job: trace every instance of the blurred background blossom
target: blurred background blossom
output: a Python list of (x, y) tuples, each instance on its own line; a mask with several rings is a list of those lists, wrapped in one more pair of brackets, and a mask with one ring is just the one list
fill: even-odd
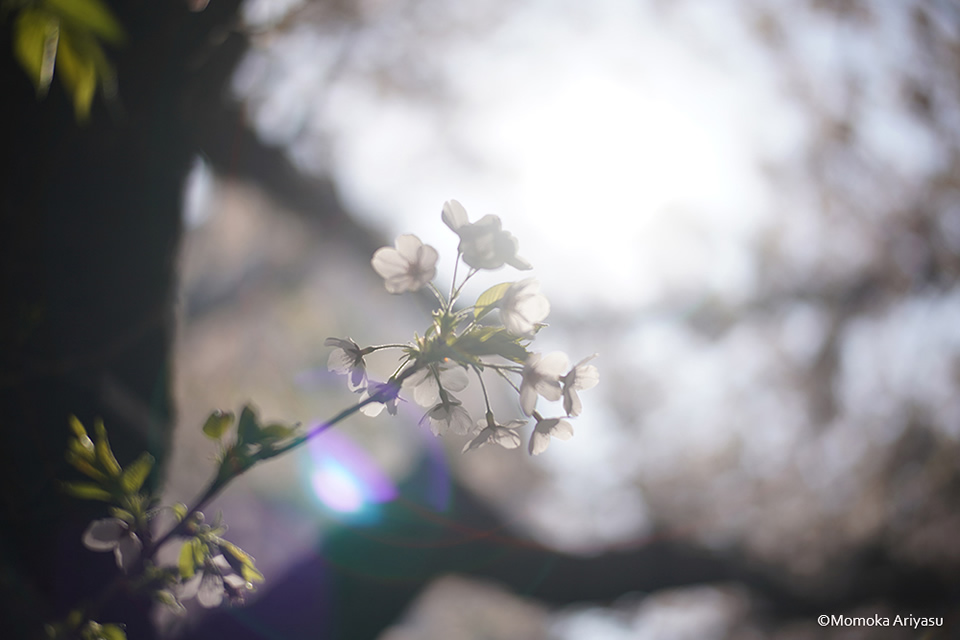
[[(180, 426), (167, 486), (169, 499), (186, 500), (201, 485), (210, 455), (196, 426), (212, 405), (231, 409), (252, 397), (266, 417), (313, 424), (356, 399), (326, 367), (328, 336), (349, 336), (362, 345), (406, 340), (427, 327), (428, 299), (387, 295), (369, 260), (373, 249), (409, 232), (438, 249), (441, 288), (450, 282), (458, 238), (439, 221), (442, 202), (456, 197), (475, 218), (493, 212), (518, 239), (552, 308), (538, 340), (540, 351), (565, 350), (575, 362), (597, 351), (602, 384), (583, 394), (584, 412), (574, 423), (576, 436), (538, 456), (484, 449), (460, 457), (461, 441), (435, 440), (410, 402), (397, 418), (356, 418), (294, 458), (257, 471), (218, 501), (238, 543), (255, 554), (268, 582), (310, 556), (329, 528), (346, 524), (363, 531), (425, 458), (438, 470), (419, 498), (444, 514), (445, 486), (460, 481), (501, 516), (513, 537), (586, 558), (669, 539), (744, 561), (804, 590), (830, 592), (874, 577), (878, 589), (860, 613), (895, 612), (898, 571), (920, 572), (927, 586), (958, 585), (960, 387), (960, 138), (960, 8), (948, 1), (644, 2), (373, 2), (246, 0), (242, 16), (254, 44), (233, 76), (232, 95), (265, 145), (282, 149), (305, 182), (330, 180), (364, 236), (344, 228), (319, 227), (265, 184), (213, 171), (199, 158), (184, 193), (190, 232), (182, 251), (182, 324), (175, 362)], [(384, 638), (837, 638), (842, 630), (817, 628), (814, 615), (773, 622), (762, 615), (762, 596), (737, 583), (704, 584), (555, 609), (490, 583), (449, 575), (426, 589)], [(478, 275), (468, 295), (514, 276)], [(369, 363), (381, 380), (391, 372), (389, 360)]]

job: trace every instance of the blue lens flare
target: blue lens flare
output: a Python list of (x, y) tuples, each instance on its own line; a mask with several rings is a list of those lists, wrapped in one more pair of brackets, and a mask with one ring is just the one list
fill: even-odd
[(356, 513), (363, 507), (366, 501), (357, 478), (337, 462), (333, 461), (325, 461), (321, 466), (313, 471), (310, 478), (312, 487), (315, 494), (326, 506), (335, 511), (342, 513)]
[(308, 442), (309, 481), (315, 495), (325, 507), (339, 514), (355, 516), (368, 511), (371, 507), (397, 498), (397, 490), (392, 480), (362, 448), (346, 435), (333, 429)]

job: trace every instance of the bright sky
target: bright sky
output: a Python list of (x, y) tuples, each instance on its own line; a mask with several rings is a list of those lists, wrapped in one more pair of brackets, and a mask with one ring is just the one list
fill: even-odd
[[(305, 23), (278, 35), (238, 70), (234, 89), (246, 98), (255, 124), (265, 139), (284, 145), (302, 166), (332, 170), (349, 208), (395, 234), (414, 233), (441, 252), (441, 277), (449, 278), (456, 238), (438, 219), (444, 200), (459, 199), (474, 219), (495, 212), (520, 240), (520, 254), (530, 260), (554, 309), (587, 317), (599, 304), (627, 315), (669, 299), (691, 304), (713, 297), (732, 304), (751, 295), (757, 276), (755, 240), (774, 229), (782, 240), (780, 260), (810, 278), (824, 268), (859, 269), (881, 245), (868, 233), (871, 223), (855, 216), (825, 218), (814, 195), (776, 192), (762, 168), (802, 153), (813, 130), (807, 109), (785, 91), (783, 62), (766, 52), (750, 30), (749, 3), (595, 1), (584, 3), (535, 0), (506, 8), (510, 15), (494, 30), (413, 43), (436, 49), (432, 57), (451, 92), (443, 106), (376, 88), (365, 74), (348, 70), (329, 80), (343, 41)], [(631, 473), (637, 468), (675, 473), (677, 461), (695, 451), (722, 450), (733, 439), (741, 443), (746, 474), (779, 474), (783, 460), (809, 439), (802, 407), (787, 375), (779, 388), (769, 373), (781, 365), (772, 343), (802, 352), (816, 349), (825, 332), (819, 310), (799, 307), (786, 314), (783, 327), (746, 327), (717, 345), (673, 323), (648, 323), (600, 356), (601, 386), (583, 399), (588, 408), (576, 422), (577, 438), (538, 460), (558, 481), (531, 498), (531, 526), (557, 545), (575, 547), (584, 540), (606, 543), (633, 538), (649, 523)], [(858, 124), (861, 175), (838, 175), (846, 193), (856, 194), (864, 211), (887, 212), (892, 191), (875, 181), (887, 168), (905, 184), (938, 168), (943, 146), (905, 110), (891, 71), (917, 62), (907, 44), (907, 11), (892, 3), (877, 7), (871, 29), (861, 30), (798, 7), (789, 14), (793, 53), (819, 109), (839, 117), (850, 99), (841, 89), (848, 74), (860, 80), (864, 106)], [(624, 434), (609, 427), (623, 420), (600, 402), (602, 387), (616, 389), (613, 372), (656, 373), (666, 401), (645, 415), (643, 449), (624, 447)], [(857, 324), (843, 369), (845, 398), (873, 394), (886, 367), (868, 359), (884, 324)], [(353, 51), (361, 61), (392, 35), (389, 2), (383, 8), (382, 23), (354, 36)], [(919, 379), (893, 351), (876, 357), (892, 364), (888, 378)], [(916, 308), (953, 318), (955, 306), (921, 302)], [(477, 283), (477, 289), (516, 276), (506, 271)], [(541, 349), (565, 348), (559, 328)], [(249, 13), (269, 16), (261, 1)], [(743, 407), (743, 414), (726, 416), (729, 406)], [(626, 353), (636, 362), (619, 367)], [(944, 341), (930, 338), (934, 352)]]
[[(511, 15), (505, 24), (486, 37), (450, 43), (442, 56), (457, 108), (442, 115), (413, 101), (374, 101), (368, 86), (343, 78), (325, 98), (325, 113), (335, 140), (333, 167), (346, 198), (359, 211), (396, 232), (413, 232), (442, 249), (454, 238), (435, 222), (443, 200), (458, 198), (474, 217), (495, 212), (521, 241), (522, 254), (532, 260), (554, 302), (575, 309), (597, 301), (620, 307), (654, 302), (664, 295), (717, 293), (736, 296), (749, 290), (753, 276), (747, 248), (769, 206), (755, 158), (787, 148), (799, 131), (787, 104), (772, 97), (768, 71), (752, 61), (733, 72), (715, 59), (683, 44), (681, 30), (665, 25), (639, 3), (601, 2), (566, 13), (533, 3)], [(728, 19), (719, 24), (728, 47), (749, 41), (738, 22)]]

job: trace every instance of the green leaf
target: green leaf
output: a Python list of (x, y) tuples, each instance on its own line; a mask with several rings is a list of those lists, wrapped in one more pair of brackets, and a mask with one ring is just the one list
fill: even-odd
[(68, 627), (75, 629), (80, 626), (84, 619), (84, 611), (80, 608), (71, 610), (66, 619)]
[(106, 476), (92, 465), (90, 460), (77, 454), (73, 449), (67, 451), (66, 456), (67, 462), (82, 473), (95, 480), (102, 482), (106, 480)]
[(181, 579), (188, 580), (194, 576), (196, 567), (195, 557), (195, 553), (193, 548), (193, 544), (197, 538), (192, 538), (183, 544), (180, 551), (178, 563)]
[[(95, 461), (95, 454), (92, 441), (87, 438), (87, 442), (84, 442), (76, 438), (72, 438), (68, 443), (68, 450), (76, 454), (77, 456), (90, 462)], [(87, 448), (87, 444), (89, 444), (89, 448)]]
[(120, 479), (120, 483), (125, 492), (131, 494), (138, 493), (153, 467), (155, 460), (153, 456), (148, 453), (144, 452), (122, 472)]
[(250, 443), (258, 443), (260, 439), (260, 428), (255, 411), (250, 405), (246, 405), (242, 410), (238, 423), (238, 437), (237, 444)]
[(97, 458), (102, 468), (111, 476), (115, 477), (119, 476), (121, 472), (121, 468), (114, 455), (110, 447), (105, 428), (101, 419), (97, 419), (94, 424), (95, 449)]
[(262, 583), (265, 579), (262, 573), (252, 564), (244, 564), (241, 571), (241, 575), (247, 582), (254, 583)]
[(13, 46), (15, 56), (35, 86), (39, 97), (45, 96), (53, 79), (60, 30), (58, 18), (49, 12), (38, 9), (26, 8), (19, 13), (13, 26)]
[(76, 452), (82, 455), (86, 452), (91, 460), (94, 456), (94, 444), (87, 434), (85, 429), (80, 421), (72, 414), (69, 418), (69, 423), (72, 431), (74, 432), (75, 438), (71, 443), (76, 443), (77, 447)]
[(124, 30), (111, 11), (101, 0), (45, 0), (44, 4), (50, 9), (72, 24), (76, 28), (91, 32), (109, 43), (120, 44), (125, 40)]
[(84, 33), (76, 33), (61, 24), (58, 52), (57, 71), (73, 101), (77, 120), (85, 122), (88, 118), (97, 84), (96, 55), (91, 51), (99, 51), (99, 45)]
[(199, 538), (193, 538), (191, 542), (195, 565), (203, 565), (205, 562), (209, 554), (207, 545)]
[(235, 417), (233, 413), (217, 410), (212, 412), (205, 422), (202, 428), (203, 433), (211, 439), (219, 441), (233, 422)]
[(81, 636), (82, 640), (100, 640), (101, 636), (100, 634), (102, 627), (100, 624), (94, 621), (90, 620), (84, 626), (81, 630)]
[(178, 522), (182, 522), (189, 510), (186, 505), (182, 503), (175, 503), (171, 508)]
[(503, 328), (497, 327), (477, 327), (462, 335), (451, 345), (452, 349), (468, 356), (477, 357), (487, 355), (497, 355), (514, 362), (523, 363), (528, 355), (526, 348), (520, 343), (520, 339), (512, 335)]
[(126, 640), (127, 637), (124, 630), (120, 625), (114, 624), (106, 624), (101, 626), (99, 637), (100, 640)]
[(219, 545), (221, 551), (233, 570), (239, 574), (248, 582), (264, 582), (264, 577), (256, 568), (252, 557), (234, 544), (224, 540), (220, 540)]
[(169, 591), (163, 590), (158, 590), (153, 593), (153, 597), (156, 601), (173, 609), (177, 614), (184, 612), (185, 608), (175, 595)]
[(475, 305), (474, 314), (476, 320), (493, 310), (509, 289), (513, 283), (506, 282), (495, 285), (489, 288), (478, 297)]
[(116, 97), (117, 91), (116, 75), (113, 67), (99, 42), (94, 37), (83, 37), (77, 39), (77, 45), (85, 58), (93, 65), (98, 83), (105, 98), (112, 99)]
[(134, 525), (136, 520), (135, 516), (129, 511), (125, 509), (115, 507), (111, 507), (109, 511), (113, 517), (117, 518), (125, 522), (130, 525)]
[(262, 438), (265, 440), (272, 440), (274, 441), (281, 440), (292, 437), (296, 433), (297, 427), (293, 426), (276, 423), (265, 426), (261, 429)]
[(97, 484), (82, 482), (63, 483), (63, 489), (68, 493), (75, 497), (83, 499), (98, 500), (109, 502), (113, 501), (113, 496), (106, 490)]

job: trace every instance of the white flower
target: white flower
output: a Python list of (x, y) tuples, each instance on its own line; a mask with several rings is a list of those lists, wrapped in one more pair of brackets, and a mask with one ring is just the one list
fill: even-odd
[(597, 385), (599, 381), (599, 373), (596, 366), (585, 364), (599, 355), (594, 354), (578, 362), (570, 371), (561, 378), (564, 410), (568, 416), (578, 416), (582, 410), (582, 403), (576, 391), (589, 389)]
[(458, 249), (461, 253), (466, 264), (477, 269), (496, 269), (508, 264), (520, 270), (527, 270), (533, 268), (526, 260), (517, 255), (518, 241), (514, 236), (501, 228), (502, 224), (500, 218), (494, 215), (487, 215), (474, 223), (470, 223), (466, 211), (462, 205), (454, 199), (443, 204), (442, 221), (461, 238)]
[(377, 401), (371, 402), (360, 408), (360, 412), (367, 416), (374, 417), (379, 415), (386, 406), (389, 415), (397, 415), (398, 391), (395, 385), (389, 382), (385, 383), (379, 383), (370, 381), (367, 387), (362, 393), (359, 402), (362, 402), (374, 395), (381, 394), (386, 394), (386, 403)]
[(351, 391), (357, 391), (363, 386), (366, 376), (364, 353), (357, 343), (350, 338), (344, 339), (329, 337), (324, 341), (324, 345), (336, 347), (329, 356), (327, 366), (330, 371), (339, 374), (348, 376), (348, 386)]
[(547, 419), (539, 419), (536, 424), (530, 440), (528, 450), (531, 455), (537, 455), (546, 450), (549, 444), (551, 436), (563, 440), (567, 440), (571, 438), (573, 434), (573, 427), (569, 422), (560, 418), (549, 418)]
[(82, 537), (83, 544), (89, 549), (96, 551), (113, 551), (117, 566), (126, 573), (139, 559), (142, 546), (140, 539), (129, 529), (129, 525), (123, 520), (116, 518), (106, 518), (93, 521), (87, 528)]
[(533, 337), (537, 327), (547, 316), (550, 310), (550, 304), (546, 297), (539, 293), (540, 284), (535, 278), (529, 278), (510, 285), (498, 304), (500, 311), (500, 318), (508, 332), (519, 337)]
[(394, 294), (418, 290), (435, 278), (438, 253), (433, 247), (423, 244), (417, 236), (407, 234), (397, 237), (394, 247), (382, 247), (374, 253), (371, 263), (375, 271), (384, 278), (387, 291)]
[(430, 409), (421, 421), (428, 420), (433, 433), (438, 436), (449, 430), (459, 435), (466, 435), (472, 431), (474, 426), (470, 415), (462, 406), (461, 402), (444, 392), (440, 402)]
[(559, 400), (562, 394), (560, 380), (563, 371), (569, 367), (569, 360), (567, 355), (561, 352), (554, 352), (544, 356), (538, 353), (531, 354), (524, 365), (520, 390), (520, 402), (523, 413), (528, 416), (532, 415), (535, 408), (538, 394), (548, 400), (553, 401)]
[(221, 604), (225, 594), (232, 601), (243, 601), (243, 589), (250, 590), (253, 586), (241, 576), (234, 573), (229, 563), (223, 555), (218, 555), (207, 561), (207, 565), (202, 571), (198, 572), (189, 580), (183, 583), (180, 589), (179, 596), (180, 600), (187, 600), (196, 595), (198, 601), (204, 608), (214, 608)]
[(404, 381), (404, 386), (412, 387), (414, 402), (423, 407), (429, 407), (437, 403), (441, 396), (441, 388), (449, 391), (460, 392), (468, 386), (468, 377), (463, 368), (450, 361), (440, 363), (430, 364), (414, 373)]
[(525, 425), (527, 421), (518, 419), (502, 425), (495, 422), (492, 415), (488, 414), (485, 420), (477, 421), (477, 427), (483, 427), (478, 435), (464, 446), (462, 452), (465, 453), (470, 450), (479, 448), (487, 444), (496, 444), (508, 449), (513, 449), (519, 447), (521, 443), (520, 437), (515, 430)]

